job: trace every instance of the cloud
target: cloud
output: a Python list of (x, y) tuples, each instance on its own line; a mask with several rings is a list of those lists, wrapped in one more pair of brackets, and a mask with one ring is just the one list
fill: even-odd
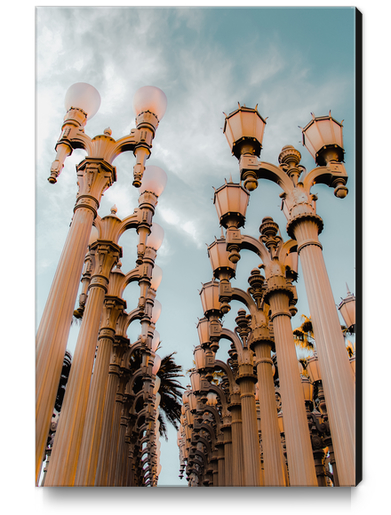
[(179, 236), (185, 236), (199, 249), (204, 248), (204, 242), (202, 241), (200, 228), (197, 225), (193, 217), (189, 216), (187, 213), (172, 207), (167, 207), (160, 205), (159, 208), (159, 215), (165, 223), (170, 225), (177, 232)]

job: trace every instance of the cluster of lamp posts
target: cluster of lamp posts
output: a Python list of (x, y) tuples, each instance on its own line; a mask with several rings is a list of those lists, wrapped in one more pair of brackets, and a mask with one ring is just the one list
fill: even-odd
[[(223, 235), (208, 247), (214, 277), (200, 292), (204, 316), (197, 325), (200, 343), (194, 352), (196, 367), (191, 374), (191, 388), (184, 393), (178, 442), (181, 466), (191, 486), (326, 485), (325, 447), (332, 467), (333, 485), (355, 484), (355, 377), (346, 349), (318, 237), (324, 225), (316, 210), (316, 195), (310, 193), (311, 185), (321, 182), (333, 187), (336, 197), (345, 198), (347, 177), (343, 162), (342, 125), (329, 116), (314, 118), (303, 130), (304, 142), (316, 161), (316, 169), (304, 174), (299, 151), (288, 145), (281, 150), (278, 166), (259, 161), (265, 122), (256, 109), (241, 106), (226, 117), (224, 131), (234, 155), (239, 159), (240, 183), (227, 182), (215, 192), (214, 200)], [(84, 133), (85, 123), (98, 111), (100, 94), (89, 84), (78, 83), (70, 87), (65, 98), (66, 112), (48, 182), (56, 183), (66, 159), (76, 147), (87, 151), (87, 156), (76, 166), (78, 188), (72, 221), (37, 333), (36, 390), (36, 482), (48, 486), (156, 486), (161, 468), (159, 434), (159, 357), (156, 352), (161, 337), (155, 327), (162, 308), (155, 295), (163, 273), (155, 262), (163, 237), (163, 229), (153, 221), (156, 205), (168, 179), (161, 167), (145, 166), (157, 128), (165, 112), (167, 100), (161, 89), (149, 86), (137, 90), (134, 100), (137, 127), (120, 140), (113, 140), (110, 128), (92, 139)], [(262, 178), (279, 184), (290, 241), (283, 242), (277, 225), (270, 216), (263, 219), (258, 239), (242, 234), (250, 194)], [(109, 216), (99, 217), (98, 210), (103, 192), (117, 180), (113, 159), (126, 150), (134, 152), (133, 184), (141, 192), (134, 213), (121, 220), (114, 205)], [(298, 300), (294, 284), (300, 255), (316, 343), (316, 354), (308, 364), (309, 379), (300, 376), (290, 320)], [(251, 272), (247, 292), (230, 286), (243, 249), (256, 253), (263, 264)], [(134, 228), (138, 235), (136, 267), (125, 274), (121, 269), (122, 249), (118, 243), (122, 233)], [(66, 347), (73, 314), (82, 319), (71, 367)], [(245, 309), (239, 309), (234, 331), (222, 327), (222, 317), (229, 311), (232, 299), (241, 302)], [(132, 281), (139, 284), (138, 304), (128, 311), (122, 292)], [(64, 372), (71, 368), (61, 409), (54, 422), (53, 412)], [(225, 363), (214, 358), (222, 338), (230, 341), (229, 360)], [(136, 343), (127, 339), (127, 328), (136, 320), (142, 328)], [(312, 411), (312, 386), (316, 391), (319, 411)], [(79, 309), (74, 310), (81, 278)], [(280, 401), (276, 403), (276, 384)]]
[[(69, 88), (65, 100), (66, 113), (61, 134), (56, 146), (57, 155), (52, 165), (49, 182), (55, 183), (63, 167), (65, 158), (76, 148), (87, 150), (87, 156), (77, 167), (78, 190), (72, 221), (37, 334), (36, 393), (36, 481), (39, 481), (43, 458), (47, 457), (41, 485), (50, 486), (155, 486), (160, 472), (159, 411), (160, 396), (159, 392), (160, 380), (157, 376), (161, 361), (156, 351), (161, 338), (155, 327), (161, 311), (161, 304), (156, 298), (156, 291), (162, 278), (162, 271), (155, 260), (164, 235), (163, 229), (153, 221), (156, 206), (166, 184), (167, 174), (157, 166), (145, 166), (159, 122), (165, 113), (167, 102), (165, 94), (158, 88), (147, 86), (137, 91), (134, 98), (137, 127), (119, 141), (112, 138), (110, 129), (92, 139), (85, 134), (84, 126), (100, 107), (100, 97), (96, 89), (86, 83), (78, 83)], [(136, 158), (133, 183), (140, 191), (138, 206), (131, 215), (121, 219), (116, 215), (117, 210), (114, 205), (109, 215), (102, 218), (97, 213), (103, 192), (116, 180), (116, 170), (112, 163), (116, 156), (125, 151), (132, 151)], [(82, 287), (76, 315), (82, 319), (62, 406), (56, 427), (50, 427), (63, 365), (68, 338), (81, 276)], [(122, 249), (118, 243), (122, 233), (134, 228), (138, 235), (136, 267), (125, 274), (121, 269)], [(131, 282), (139, 282), (138, 304), (128, 311), (123, 295), (124, 290)], [(135, 320), (141, 325), (141, 335), (132, 345), (127, 336), (127, 328)]]
[[(194, 350), (195, 367), (190, 374), (191, 385), (184, 393), (180, 428), (177, 439), (181, 463), (180, 478), (185, 473), (189, 486), (353, 486), (355, 482), (355, 361), (349, 358), (326, 270), (318, 236), (324, 223), (316, 211), (316, 196), (309, 191), (316, 182), (333, 186), (336, 197), (345, 198), (347, 177), (343, 162), (342, 125), (329, 116), (314, 118), (303, 130), (303, 142), (319, 166), (305, 174), (300, 152), (291, 146), (285, 146), (279, 154), (279, 166), (259, 161), (265, 121), (256, 110), (239, 105), (238, 109), (225, 118), (224, 132), (233, 153), (239, 161), (241, 183), (227, 182), (215, 191), (214, 202), (223, 235), (207, 248), (213, 272), (213, 279), (201, 287), (200, 295), (204, 316), (197, 325), (200, 344)], [(259, 179), (269, 179), (280, 186), (283, 210), (287, 220), (288, 241), (283, 241), (278, 226), (270, 216), (262, 219), (259, 239), (242, 233), (251, 190), (257, 189)], [(300, 256), (317, 351), (308, 361), (305, 375), (296, 355), (291, 319), (296, 312), (297, 294), (295, 285)], [(231, 285), (243, 250), (248, 250), (260, 257), (261, 265), (249, 273), (249, 288), (245, 291)], [(354, 326), (354, 296), (349, 294), (339, 307), (348, 327)], [(232, 300), (241, 303), (233, 331), (222, 326), (222, 318), (230, 309)], [(223, 339), (229, 346), (227, 361), (216, 359), (216, 354)]]

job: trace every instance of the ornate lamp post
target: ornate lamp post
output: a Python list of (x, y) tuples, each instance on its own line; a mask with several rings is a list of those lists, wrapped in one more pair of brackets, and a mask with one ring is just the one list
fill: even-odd
[[(157, 88), (141, 88), (135, 96), (136, 118), (136, 127), (129, 135), (114, 141), (108, 128), (102, 135), (91, 138), (83, 131), (88, 119), (96, 113), (100, 104), (100, 96), (96, 89), (86, 83), (78, 83), (69, 88), (65, 101), (66, 113), (60, 137), (56, 145), (57, 156), (52, 165), (49, 182), (55, 183), (63, 167), (65, 159), (76, 148), (82, 148), (87, 151), (87, 157), (77, 166), (78, 190), (72, 223), (60, 259), (37, 334), (36, 373), (36, 481), (38, 478), (57, 388), (58, 384), (80, 277), (93, 221), (96, 217), (102, 194), (116, 179), (116, 170), (112, 163), (117, 156), (126, 151), (133, 151), (136, 158), (134, 174), (134, 186), (140, 186), (146, 158), (149, 156), (158, 124), (164, 114), (167, 102), (164, 93)], [(151, 99), (150, 103), (146, 102), (147, 97)]]
[[(152, 246), (147, 235), (158, 198), (154, 191), (162, 192), (161, 182), (166, 182), (166, 174), (160, 170), (164, 180), (158, 181), (156, 187), (149, 185), (150, 192), (143, 188), (139, 201), (139, 208), (134, 214), (121, 221), (115, 214), (115, 208), (109, 216), (96, 220), (99, 237), (90, 247), (95, 251), (94, 268), (88, 290), (88, 298), (76, 347), (73, 369), (74, 373), (70, 378), (70, 385), (64, 407), (64, 423), (59, 426), (51, 467), (47, 477), (47, 485), (77, 485), (93, 485), (95, 480), (101, 421), (101, 413), (103, 406), (98, 405), (103, 402), (112, 343), (114, 343), (116, 325), (119, 316), (124, 307), (124, 302), (119, 298), (108, 291), (110, 279), (114, 280), (116, 276), (109, 273), (122, 252), (117, 242), (124, 231), (130, 228), (137, 228), (140, 237), (138, 275), (141, 293), (140, 298), (145, 300), (146, 287), (150, 282), (154, 260), (148, 259), (145, 264), (145, 271), (141, 268), (147, 247), (158, 246), (152, 238)], [(106, 303), (94, 371), (93, 380), (89, 389), (103, 304)], [(143, 305), (144, 317), (148, 321), (150, 316), (147, 307)], [(116, 289), (119, 293), (122, 284), (118, 284)]]
[[(300, 164), (301, 154), (291, 146), (284, 147), (279, 156), (279, 166), (264, 162), (258, 160), (263, 132), (259, 130), (259, 136), (236, 133), (235, 139), (242, 142), (238, 151), (233, 144), (230, 134), (231, 127), (241, 115), (239, 110), (226, 117), (225, 131), (229, 145), (239, 161), (240, 176), (246, 188), (251, 191), (257, 187), (259, 179), (266, 179), (277, 183), (282, 189), (283, 210), (288, 222), (287, 227), (288, 234), (297, 241), (298, 251), (302, 265), (310, 312), (313, 323), (323, 381), (339, 472), (340, 484), (346, 486), (355, 485), (355, 401), (354, 378), (348, 359), (330, 284), (328, 277), (318, 236), (323, 227), (323, 221), (316, 213), (316, 196), (311, 193), (312, 186), (316, 183), (323, 183), (334, 188), (334, 194), (339, 198), (344, 198), (347, 193), (347, 174), (343, 164), (342, 125), (330, 116), (314, 118), (303, 130), (303, 142), (313, 156), (318, 166), (309, 172), (300, 180), (304, 168)], [(247, 110), (249, 116), (252, 110), (252, 117), (256, 120), (260, 119), (257, 109)], [(231, 244), (236, 243), (232, 237)]]
[[(215, 202), (221, 225), (227, 229), (227, 248), (230, 252), (229, 257), (235, 264), (240, 258), (240, 249), (247, 249), (256, 253), (262, 260), (266, 275), (266, 282), (252, 272), (249, 282), (252, 287), (250, 290), (257, 305), (253, 307), (252, 312), (254, 318), (252, 329), (258, 324), (257, 332), (252, 335), (258, 355), (258, 363), (264, 365), (258, 369), (262, 386), (260, 395), (264, 397), (267, 390), (269, 393), (260, 404), (261, 414), (262, 434), (267, 440), (264, 446), (265, 476), (268, 485), (285, 485), (285, 477), (280, 446), (276, 413), (266, 408), (269, 402), (274, 405), (274, 389), (271, 375), (263, 376), (262, 371), (267, 369), (265, 359), (269, 359), (269, 368), (271, 373), (270, 340), (267, 329), (261, 337), (261, 326), (266, 327), (266, 320), (261, 308), (262, 302), (270, 306), (278, 357), (280, 364), (284, 411), (286, 420), (286, 437), (288, 457), (291, 463), (291, 485), (317, 485), (308, 430), (304, 403), (290, 321), (292, 306), (295, 302), (295, 290), (291, 283), (296, 274), (292, 267), (292, 256), (297, 244), (292, 240), (283, 244), (281, 237), (277, 233), (279, 228), (270, 217), (264, 219), (260, 228), (261, 236), (260, 241), (248, 236), (242, 236), (239, 227), (244, 225), (248, 196), (241, 192), (245, 190), (239, 184), (227, 183), (215, 192)], [(225, 284), (221, 284), (220, 299), (229, 302), (235, 292), (237, 297), (248, 305), (252, 304), (236, 289), (230, 290), (229, 280), (225, 278)], [(264, 340), (269, 342), (268, 356), (262, 355), (261, 344)], [(237, 201), (239, 191), (243, 198), (240, 212)]]

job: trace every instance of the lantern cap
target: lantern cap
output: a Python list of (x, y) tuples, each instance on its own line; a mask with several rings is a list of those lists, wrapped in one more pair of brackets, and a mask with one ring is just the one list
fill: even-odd
[(225, 116), (225, 120), (223, 132), (226, 137), (233, 154), (238, 160), (242, 154), (250, 154), (259, 157), (261, 152), (263, 136), (266, 120), (260, 114), (257, 109), (258, 105), (253, 108), (246, 107), (246, 105), (241, 106), (238, 101), (238, 109)]
[(335, 120), (331, 115), (331, 111), (329, 111), (329, 115), (317, 117), (311, 112), (312, 119), (302, 130), (303, 144), (311, 154), (318, 166), (325, 166), (332, 161), (343, 162), (344, 153), (343, 142), (343, 127), (342, 123)]
[(220, 274), (224, 274), (231, 278), (235, 276), (236, 267), (236, 263), (231, 262), (229, 259), (230, 252), (227, 251), (227, 244), (224, 237), (219, 239), (215, 238), (215, 241), (210, 244), (207, 249), (214, 277), (220, 280)]
[(247, 209), (250, 195), (249, 191), (243, 187), (241, 183), (235, 183), (225, 180), (225, 184), (214, 190), (214, 198), (213, 200), (220, 223), (225, 228), (232, 225), (238, 228), (243, 227), (245, 223)]

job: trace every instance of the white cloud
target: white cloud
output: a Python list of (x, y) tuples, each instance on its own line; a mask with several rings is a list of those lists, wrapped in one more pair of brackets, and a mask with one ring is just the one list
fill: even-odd
[[(165, 223), (170, 225), (176, 230), (180, 236), (185, 236), (198, 248), (203, 248), (204, 244), (200, 236), (200, 230), (196, 223), (195, 223), (194, 219), (189, 218), (189, 215), (182, 211), (181, 212), (174, 208), (165, 207), (160, 205), (158, 209), (159, 209), (159, 216), (163, 219)], [(160, 249), (159, 252), (160, 255)]]

